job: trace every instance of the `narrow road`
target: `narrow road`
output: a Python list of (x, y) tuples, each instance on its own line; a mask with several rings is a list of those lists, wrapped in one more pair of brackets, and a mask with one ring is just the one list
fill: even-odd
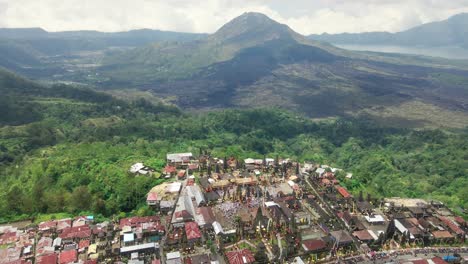
[(280, 233), (277, 233), (276, 235), (278, 243), (279, 248), (280, 250), (280, 254), (279, 259), (281, 259), (283, 255), (283, 250), (281, 241), (281, 237)]

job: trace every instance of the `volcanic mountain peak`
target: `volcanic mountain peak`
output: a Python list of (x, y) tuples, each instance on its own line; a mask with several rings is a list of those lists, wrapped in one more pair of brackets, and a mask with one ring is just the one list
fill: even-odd
[(261, 13), (247, 12), (240, 16), (235, 18), (220, 28), (216, 33), (211, 36), (212, 39), (222, 42), (233, 42), (244, 41), (248, 39), (254, 39), (266, 41), (277, 39), (295, 39), (301, 35), (295, 32), (286, 25), (279, 23), (265, 15)]

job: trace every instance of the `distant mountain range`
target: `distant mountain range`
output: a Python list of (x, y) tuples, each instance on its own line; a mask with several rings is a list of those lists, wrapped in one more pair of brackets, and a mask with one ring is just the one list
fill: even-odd
[(438, 46), (458, 46), (468, 49), (468, 13), (463, 13), (451, 17), (446, 20), (424, 24), (399, 33), (379, 32), (356, 33), (330, 34), (312, 35), (307, 36), (311, 39), (329, 42), (335, 44), (348, 44), (371, 45), (390, 45), (413, 46), (440, 47)]
[(40, 28), (14, 28), (8, 29), (6, 28), (0, 29), (0, 66), (2, 66), (33, 77), (38, 77), (42, 75), (51, 75), (59, 73), (63, 70), (62, 64), (68, 64), (64, 60), (74, 57), (81, 57), (82, 53), (110, 51), (118, 49), (127, 49), (141, 46), (156, 42), (165, 41), (192, 41), (205, 35), (203, 34), (181, 33), (147, 29), (135, 30), (125, 32), (107, 33), (95, 31), (48, 32)]
[[(276, 106), (304, 113), (313, 118), (324, 118), (344, 116), (365, 116), (376, 120), (386, 125), (454, 127), (462, 128), (468, 125), (468, 61), (454, 61), (425, 57), (363, 52), (353, 52), (341, 49), (320, 40), (312, 40), (295, 32), (287, 26), (258, 13), (245, 13), (226, 24), (212, 35), (172, 35), (176, 39), (160, 41), (142, 46), (111, 49), (115, 42), (110, 41), (100, 50), (65, 53), (58, 55), (45, 55), (37, 45), (22, 46), (24, 35), (17, 32), (16, 39), (11, 35), (3, 41), (13, 41), (15, 47), (20, 47), (28, 53), (11, 53), (9, 62), (16, 67), (3, 66), (31, 77), (45, 81), (57, 81), (74, 82), (93, 86), (99, 89), (119, 90), (133, 88), (149, 91), (186, 109), (210, 109), (215, 108)], [(78, 38), (84, 41), (94, 34), (101, 35), (107, 33), (86, 32), (62, 33), (59, 39)], [(49, 34), (33, 29), (33, 35)], [(56, 37), (45, 37), (45, 42)], [(89, 37), (75, 37), (81, 34)], [(132, 33), (120, 33), (126, 36)]]

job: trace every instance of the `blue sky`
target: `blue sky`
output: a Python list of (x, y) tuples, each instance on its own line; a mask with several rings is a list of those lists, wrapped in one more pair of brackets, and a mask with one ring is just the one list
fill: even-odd
[(384, 31), (397, 32), (424, 23), (445, 19), (452, 15), (463, 12), (468, 12), (468, 0), (233, 0), (107, 0), (0, 0), (0, 27), (41, 27), (50, 31), (78, 30), (121, 31), (133, 29), (146, 28), (187, 32), (196, 32), (211, 33), (233, 18), (247, 11), (261, 12), (280, 22), (287, 24), (301, 34), (322, 33), (362, 32), (371, 31)]

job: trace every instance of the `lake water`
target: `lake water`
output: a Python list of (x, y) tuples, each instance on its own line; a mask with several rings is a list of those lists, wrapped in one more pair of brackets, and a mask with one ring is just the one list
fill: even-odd
[(381, 45), (359, 45), (339, 44), (335, 44), (335, 46), (345, 49), (349, 50), (362, 51), (369, 51), (391, 53), (412, 54), (429, 56), (446, 58), (451, 59), (468, 59), (468, 50), (458, 47), (436, 47), (432, 48), (424, 47), (393, 46)]

